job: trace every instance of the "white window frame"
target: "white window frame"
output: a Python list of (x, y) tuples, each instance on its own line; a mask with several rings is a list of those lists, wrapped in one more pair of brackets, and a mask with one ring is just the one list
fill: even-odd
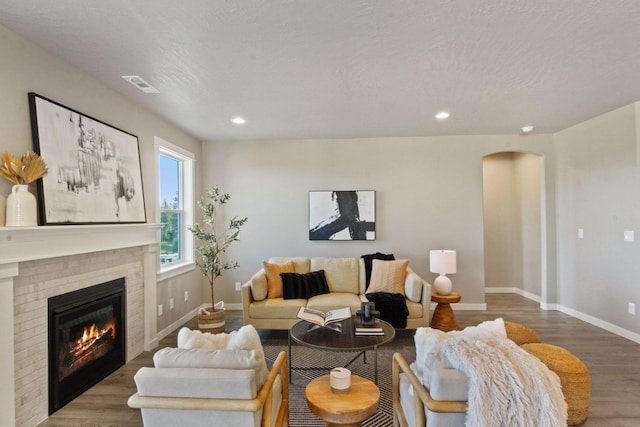
[(166, 264), (160, 264), (160, 251), (158, 251), (158, 280), (164, 280), (184, 273), (195, 269), (194, 256), (194, 238), (188, 227), (194, 223), (194, 197), (195, 192), (194, 183), (194, 154), (159, 137), (155, 137), (154, 141), (156, 198), (156, 222), (160, 223), (160, 155), (171, 157), (181, 162), (181, 189), (180, 194), (182, 198), (183, 214), (181, 236), (182, 260)]

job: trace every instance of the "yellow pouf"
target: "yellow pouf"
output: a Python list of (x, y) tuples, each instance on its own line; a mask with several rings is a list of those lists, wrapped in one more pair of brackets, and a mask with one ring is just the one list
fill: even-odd
[(590, 394), (590, 376), (587, 368), (581, 360), (565, 349), (554, 345), (537, 343), (530, 343), (520, 346), (525, 350), (539, 359), (552, 371), (558, 375), (561, 381), (562, 389), (568, 408), (568, 425), (578, 425), (583, 423), (587, 417)]
[(540, 337), (531, 329), (521, 324), (505, 321), (504, 323), (506, 331), (507, 337), (513, 341), (519, 346), (524, 344), (531, 343), (540, 343), (541, 341)]

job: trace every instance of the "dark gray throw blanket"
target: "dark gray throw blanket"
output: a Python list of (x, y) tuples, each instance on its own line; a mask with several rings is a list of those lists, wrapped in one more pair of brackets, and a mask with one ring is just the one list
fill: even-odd
[(375, 309), (380, 312), (380, 318), (390, 324), (395, 328), (406, 328), (407, 324), (407, 317), (409, 313), (406, 303), (405, 297), (401, 294), (397, 293), (391, 293), (379, 292), (366, 294), (367, 299), (371, 302), (375, 303)]

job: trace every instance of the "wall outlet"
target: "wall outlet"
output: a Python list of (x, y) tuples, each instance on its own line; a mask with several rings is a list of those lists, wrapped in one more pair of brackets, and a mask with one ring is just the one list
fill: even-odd
[(163, 314), (163, 306), (164, 305), (160, 304), (158, 306), (158, 316), (162, 316)]
[(624, 242), (634, 242), (635, 239), (634, 235), (634, 231), (624, 231), (623, 238)]
[(578, 230), (578, 237), (579, 239), (583, 239), (584, 237), (584, 229), (580, 228)]
[(629, 303), (628, 306), (628, 310), (629, 314), (634, 315), (635, 315), (635, 304), (633, 303)]
[(241, 282), (235, 282), (235, 289), (236, 291), (240, 291), (241, 289)]
[(188, 301), (188, 291), (184, 291), (184, 300), (185, 302)]
[(175, 302), (174, 298), (170, 298), (170, 309), (174, 309), (175, 307)]

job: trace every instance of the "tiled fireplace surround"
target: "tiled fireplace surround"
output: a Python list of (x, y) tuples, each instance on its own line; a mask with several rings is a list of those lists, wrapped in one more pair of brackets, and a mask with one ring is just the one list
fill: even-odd
[(155, 279), (157, 266), (159, 226), (154, 224), (124, 224), (120, 225), (30, 227), (26, 228), (0, 228), (0, 396), (0, 426), (35, 426), (48, 417), (47, 301), (50, 297), (91, 286), (121, 277), (125, 277), (127, 306), (126, 337), (126, 351), (127, 361), (156, 346), (155, 294)]

